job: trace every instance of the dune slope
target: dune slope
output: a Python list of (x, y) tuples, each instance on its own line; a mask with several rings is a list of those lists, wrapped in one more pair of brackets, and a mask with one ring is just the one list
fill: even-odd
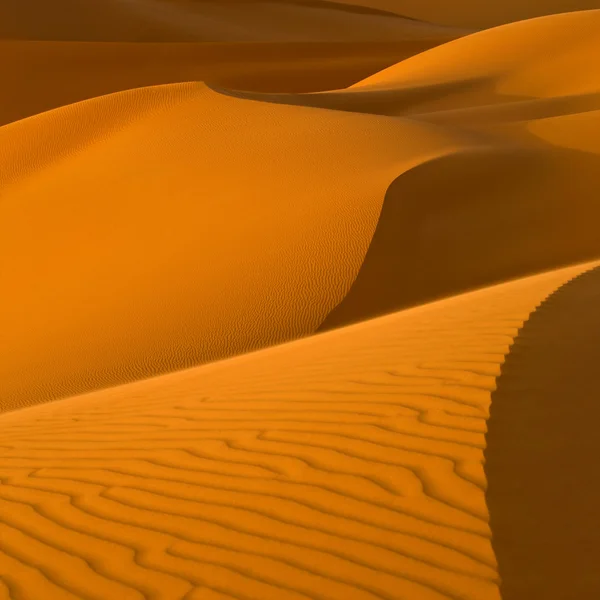
[(378, 226), (364, 263), (348, 296), (327, 318), (321, 327), (326, 329), (484, 285), (598, 256), (600, 251), (595, 224), (600, 216), (596, 190), (600, 187), (598, 146), (594, 141), (600, 107), (600, 78), (588, 69), (590, 57), (600, 55), (600, 10), (547, 17), (511, 24), (464, 37), (422, 53), (374, 75), (346, 90), (305, 95), (234, 93), (236, 97), (270, 102), (391, 116), (436, 125), (448, 135), (471, 134), (470, 143), (422, 162), (399, 174), (388, 190)]
[(57, 0), (50, 4), (42, 0), (4, 0), (0, 6), (0, 39), (63, 41), (159, 42), (321, 41), (394, 41), (408, 32), (419, 38), (424, 31), (441, 30), (445, 28), (404, 18), (392, 12), (377, 10), (356, 10), (355, 6), (320, 0), (305, 2), (290, 0)]
[(466, 137), (446, 135), (433, 126), (378, 117), (246, 101), (215, 93), (200, 84), (181, 84), (122, 92), (45, 113), (0, 128), (1, 193), (0, 214), (0, 258), (5, 287), (13, 292), (0, 299), (2, 404), (13, 407), (197, 364), (312, 333), (347, 292), (360, 267), (375, 229), (387, 187), (399, 171), (410, 169), (414, 163), (469, 142)]
[[(600, 158), (592, 133), (600, 115), (600, 79), (584, 76), (588, 57), (599, 49), (600, 10), (537, 19), (474, 34), (409, 58), (345, 91), (304, 94), (266, 94), (210, 89), (198, 83), (153, 87), (102, 97), (45, 113), (1, 127), (1, 245), (6, 284), (14, 292), (1, 300), (3, 403), (5, 407), (51, 399), (214, 360), (505, 280), (598, 257)], [(554, 43), (554, 61), (544, 59)]]
[(545, 598), (552, 600), (600, 596), (600, 578), (597, 572), (600, 525), (597, 508), (600, 500), (600, 483), (596, 461), (600, 449), (596, 428), (597, 392), (594, 374), (598, 364), (598, 334), (600, 330), (600, 269), (594, 269), (574, 279), (548, 298), (528, 320), (519, 332), (503, 365), (493, 394), (485, 454), (488, 485), (486, 496), (493, 534), (493, 544), (502, 580), (501, 590), (503, 600), (516, 600), (522, 598)]
[(490, 542), (483, 467), (484, 432), (494, 382), (510, 344), (529, 313), (560, 285), (595, 265), (583, 265), (497, 286), (306, 339), (191, 370), (5, 414), (0, 419), (3, 434), (0, 449), (0, 515), (2, 580), (11, 593), (35, 600), (61, 598), (202, 598), (429, 599), (499, 599), (497, 569)]
[(240, 89), (267, 92), (305, 93), (345, 87), (401, 60), (456, 37), (455, 32), (423, 32), (423, 37), (401, 34), (396, 42), (365, 42), (197, 43), (148, 43), (0, 41), (0, 79), (5, 90), (0, 105), (0, 125), (75, 102), (128, 89), (171, 83), (198, 81)]
[(418, 0), (338, 0), (343, 4), (349, 3), (380, 10), (384, 10), (427, 21), (460, 27), (481, 28), (491, 27), (515, 21), (533, 18), (546, 15), (585, 10), (598, 8), (598, 2), (594, 0), (532, 0), (525, 2), (518, 0), (506, 0), (501, 2), (474, 0), (456, 0), (450, 3), (443, 0), (430, 0), (426, 2)]

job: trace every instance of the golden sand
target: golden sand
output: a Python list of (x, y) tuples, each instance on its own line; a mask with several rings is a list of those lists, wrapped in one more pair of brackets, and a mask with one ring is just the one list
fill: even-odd
[[(592, 461), (594, 434), (577, 441), (577, 418), (594, 422), (593, 387), (600, 206), (600, 9), (593, 0), (518, 2), (347, 0), (5, 0), (0, 7), (0, 242), (0, 600), (307, 600), (590, 600), (600, 594), (595, 566), (600, 539)], [(552, 490), (560, 515), (543, 498), (545, 488)], [(523, 422), (511, 432), (523, 402)]]
[(1, 421), (0, 492), (3, 576), (10, 588), (34, 598), (156, 598), (213, 597), (365, 599), (393, 598), (498, 600), (496, 563), (490, 542), (483, 467), (484, 434), (494, 382), (509, 346), (524, 320), (550, 292), (593, 265), (583, 265), (506, 284), (383, 317), (332, 332), (179, 373), (5, 414)]

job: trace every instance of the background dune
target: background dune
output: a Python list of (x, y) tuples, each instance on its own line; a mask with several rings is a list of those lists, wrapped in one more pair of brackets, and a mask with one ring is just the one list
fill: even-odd
[[(0, 129), (3, 169), (0, 181), (6, 201), (0, 206), (5, 282), (13, 293), (2, 300), (4, 405), (16, 407), (222, 358), (511, 278), (593, 258), (599, 254), (597, 189), (600, 185), (599, 156), (593, 143), (577, 144), (580, 129), (557, 125), (561, 118), (572, 118), (584, 104), (588, 121), (595, 122), (599, 83), (583, 74), (587, 56), (599, 50), (600, 10), (541, 18), (473, 34), (400, 62), (345, 91), (298, 94), (219, 93), (197, 83), (154, 87), (101, 97), (9, 124)], [(534, 100), (542, 101), (546, 120), (532, 116)], [(481, 113), (493, 105), (507, 108), (498, 123), (498, 112)], [(554, 61), (545, 59), (552, 45)]]
[(363, 265), (349, 295), (325, 320), (323, 328), (334, 327), (475, 287), (597, 256), (600, 251), (595, 227), (599, 217), (596, 191), (600, 185), (597, 145), (593, 142), (600, 100), (600, 79), (588, 69), (589, 56), (600, 56), (600, 10), (547, 17), (508, 25), (468, 36), (414, 56), (345, 90), (305, 95), (236, 93), (236, 97), (337, 110), (394, 116), (436, 125), (449, 136), (462, 136), (463, 143), (454, 152), (436, 155), (404, 172), (389, 186), (378, 226)]
[(267, 92), (311, 92), (345, 87), (403, 59), (455, 37), (453, 32), (431, 32), (419, 37), (399, 35), (399, 42), (367, 42), (197, 43), (144, 43), (0, 41), (0, 79), (5, 90), (0, 105), (0, 125), (75, 102), (132, 88), (171, 83), (198, 81), (240, 89)]
[(515, 21), (533, 18), (546, 15), (599, 8), (596, 0), (532, 0), (528, 2), (522, 2), (518, 0), (507, 0), (499, 3), (493, 0), (456, 0), (452, 2), (447, 2), (443, 0), (430, 0), (426, 2), (418, 0), (338, 0), (343, 4), (353, 4), (397, 13), (405, 16), (443, 24), (462, 27), (483, 28), (491, 27)]
[(444, 599), (448, 598), (499, 599), (496, 564), (490, 543), (483, 465), (484, 432), (494, 381), (511, 341), (531, 311), (560, 285), (595, 265), (581, 265), (457, 297), (306, 339), (188, 371), (2, 415), (0, 515), (2, 578), (11, 594), (32, 598), (211, 598)]

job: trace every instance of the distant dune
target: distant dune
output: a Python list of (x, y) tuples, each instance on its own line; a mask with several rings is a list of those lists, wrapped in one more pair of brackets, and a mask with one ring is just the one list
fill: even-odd
[(595, 374), (600, 316), (600, 0), (538, 0), (531, 2), (328, 0), (6, 0), (0, 3), (0, 591), (0, 600), (587, 600), (600, 597), (598, 483), (594, 473)]
[(453, 26), (475, 28), (487, 28), (515, 21), (553, 14), (593, 9), (599, 8), (597, 0), (534, 0), (527, 2), (519, 0), (507, 0), (500, 2), (493, 0), (456, 0), (449, 2), (442, 0), (430, 0), (426, 1), (416, 0), (332, 0), (344, 4), (351, 4), (396, 13), (404, 16)]
[(201, 81), (237, 89), (267, 92), (312, 92), (345, 87), (355, 83), (373, 73), (415, 54), (456, 37), (456, 32), (427, 33), (423, 37), (399, 36), (399, 42), (356, 42), (208, 43), (149, 43), (0, 41), (0, 78), (10, 94), (6, 94), (0, 106), (0, 125), (68, 104), (128, 89), (178, 82)]
[(55, 0), (51, 3), (40, 0), (4, 0), (0, 8), (0, 39), (25, 40), (123, 42), (247, 42), (251, 41), (278, 42), (310, 41), (314, 42), (333, 41), (395, 41), (401, 36), (421, 37), (424, 32), (441, 32), (445, 27), (403, 18), (393, 12), (369, 9), (357, 10), (357, 5), (321, 0), (302, 1), (294, 0)]

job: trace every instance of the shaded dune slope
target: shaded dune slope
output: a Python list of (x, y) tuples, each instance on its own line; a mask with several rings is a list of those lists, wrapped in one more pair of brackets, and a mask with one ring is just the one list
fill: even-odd
[(83, 102), (0, 127), (1, 177), (0, 259), (4, 285), (13, 292), (0, 300), (2, 403), (12, 406), (63, 396), (216, 359), (312, 333), (347, 292), (357, 274), (375, 230), (386, 189), (399, 171), (463, 143), (461, 136), (447, 135), (434, 126), (363, 115), (244, 101), (214, 93), (201, 84), (184, 84), (135, 90)]
[(443, 0), (430, 0), (426, 2), (419, 0), (340, 0), (341, 3), (349, 3), (380, 10), (394, 12), (405, 16), (458, 27), (480, 28), (491, 27), (516, 21), (547, 15), (598, 8), (597, 0), (532, 0), (528, 2), (523, 2), (519, 0), (506, 0), (502, 2), (495, 2), (491, 0), (456, 0), (450, 3)]
[[(345, 298), (327, 317), (321, 327), (327, 329), (461, 291), (550, 268), (597, 257), (600, 253), (597, 225), (600, 215), (597, 192), (600, 187), (600, 155), (576, 151), (518, 143), (508, 145), (503, 142), (438, 157), (417, 166), (398, 177), (388, 189), (375, 234), (357, 277)], [(600, 123), (600, 113), (594, 113), (593, 123)]]
[(492, 399), (491, 414), (486, 435), (485, 468), (488, 484), (486, 495), (493, 535), (492, 541), (502, 580), (501, 591), (503, 600), (530, 598), (560, 600), (600, 597), (600, 578), (598, 571), (600, 532), (600, 480), (597, 467), (600, 444), (597, 433), (598, 396), (596, 375), (599, 363), (598, 336), (600, 329), (600, 269), (595, 268), (570, 281), (553, 294), (537, 309), (520, 330), (502, 367)]
[(449, 135), (471, 133), (469, 140), (450, 153), (441, 153), (400, 174), (388, 190), (378, 226), (365, 261), (348, 296), (327, 318), (321, 327), (330, 328), (476, 287), (598, 256), (600, 249), (595, 224), (600, 216), (597, 194), (600, 153), (594, 135), (600, 125), (600, 78), (589, 70), (589, 56), (600, 56), (600, 10), (547, 17), (509, 25), (467, 36), (403, 61), (346, 90), (305, 95), (228, 92), (242, 98), (347, 111), (394, 116), (434, 124)]
[(302, 2), (283, 0), (239, 1), (207, 0), (58, 0), (50, 4), (41, 0), (5, 0), (0, 7), (0, 39), (133, 42), (298, 41), (392, 41), (408, 31), (419, 37), (425, 31), (443, 31), (443, 27), (401, 18), (396, 13), (367, 9), (360, 10), (342, 3), (320, 1)]
[[(546, 17), (514, 23), (462, 37), (404, 60), (357, 83), (346, 90), (306, 95), (247, 95), (248, 98), (368, 113), (407, 116), (420, 119), (435, 118), (447, 111), (492, 109), (495, 105), (520, 107), (519, 101), (539, 100), (542, 104), (552, 99), (563, 98), (564, 102), (585, 98), (596, 99), (600, 91), (600, 75), (588, 68), (590, 59), (600, 56), (600, 43), (597, 33), (600, 26), (600, 9)], [(519, 120), (519, 111), (515, 110), (513, 121)], [(447, 124), (453, 124), (450, 115)]]
[(0, 571), (7, 593), (36, 600), (130, 598), (354, 599), (499, 599), (496, 565), (490, 542), (483, 462), (485, 424), (495, 380), (509, 345), (531, 311), (557, 287), (594, 265), (582, 265), (482, 290), (295, 342), (178, 373), (5, 414), (0, 419), (3, 434), (0, 449)]
[[(485, 31), (444, 45), (407, 60), (344, 92), (274, 95), (214, 91), (198, 83), (146, 88), (97, 98), (0, 127), (3, 170), (0, 174), (2, 249), (6, 285), (15, 292), (2, 300), (4, 405), (15, 407), (219, 359), (500, 281), (599, 257), (597, 189), (600, 185), (600, 154), (592, 132), (598, 127), (597, 80), (582, 76), (584, 58), (598, 49), (600, 11), (544, 18)], [(511, 104), (537, 100), (557, 102), (547, 118), (524, 118)], [(380, 94), (399, 98), (407, 89), (414, 100), (411, 110), (381, 109)], [(479, 114), (473, 123), (461, 112), (461, 122), (453, 123), (452, 89)], [(503, 105), (511, 109), (503, 122), (480, 114), (483, 107)], [(552, 39), (556, 46), (553, 62), (542, 60)], [(351, 104), (358, 93), (365, 106)], [(529, 36), (538, 42), (526, 52)], [(569, 114), (584, 104), (587, 112)], [(501, 52), (512, 39), (511, 52)], [(491, 67), (484, 78), (485, 59)]]
[(198, 81), (239, 89), (269, 92), (305, 93), (346, 87), (390, 65), (455, 37), (452, 33), (425, 35), (421, 37), (399, 36), (399, 41), (390, 42), (256, 43), (121, 43), (0, 41), (0, 79), (5, 90), (0, 103), (0, 125), (65, 105), (98, 96), (139, 87), (181, 82)]

